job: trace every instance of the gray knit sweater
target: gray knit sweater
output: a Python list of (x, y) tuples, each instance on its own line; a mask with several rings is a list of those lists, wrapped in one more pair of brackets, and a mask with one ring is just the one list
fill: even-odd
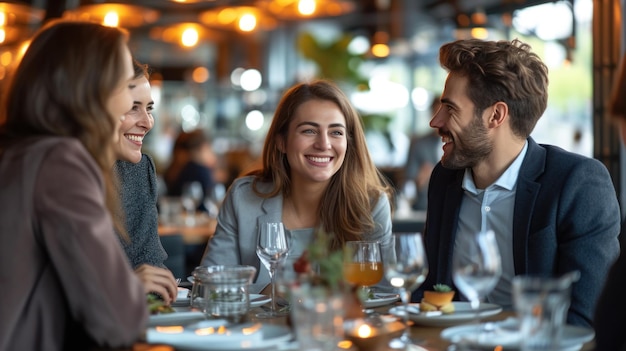
[(167, 258), (167, 254), (161, 244), (158, 234), (158, 223), (157, 202), (158, 196), (155, 166), (150, 156), (143, 154), (140, 162), (136, 164), (125, 161), (116, 161), (115, 170), (119, 178), (121, 203), (126, 217), (126, 228), (131, 239), (131, 243), (120, 240), (133, 269), (144, 263), (151, 265), (165, 268), (164, 262)]

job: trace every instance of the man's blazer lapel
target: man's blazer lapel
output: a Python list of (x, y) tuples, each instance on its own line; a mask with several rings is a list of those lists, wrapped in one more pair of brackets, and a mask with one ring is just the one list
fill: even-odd
[(438, 257), (439, 275), (436, 281), (443, 282), (451, 281), (451, 273), (452, 257), (454, 249), (454, 245), (459, 216), (461, 202), (464, 191), (461, 186), (464, 173), (463, 171), (459, 171), (454, 182), (449, 185), (446, 190), (441, 221), (441, 231), (437, 234), (440, 236), (438, 252), (445, 253)]
[(525, 274), (527, 270), (525, 262), (528, 262), (527, 256), (528, 240), (533, 212), (541, 184), (535, 181), (544, 171), (546, 154), (545, 149), (537, 144), (532, 138), (528, 138), (528, 149), (520, 169), (516, 187), (516, 193), (513, 224), (513, 246), (515, 274)]

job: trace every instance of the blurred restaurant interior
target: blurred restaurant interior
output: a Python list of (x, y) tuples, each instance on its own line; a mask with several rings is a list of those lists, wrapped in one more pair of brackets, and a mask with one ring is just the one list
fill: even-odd
[(622, 50), (622, 7), (619, 0), (310, 0), (137, 0), (131, 1), (34, 0), (0, 2), (0, 82), (6, 82), (34, 31), (49, 19), (61, 17), (96, 21), (128, 29), (131, 35), (130, 47), (137, 59), (151, 66), (156, 124), (144, 142), (144, 151), (153, 157), (160, 172), (168, 165), (173, 141), (179, 131), (200, 128), (210, 135), (219, 170), (215, 175), (226, 187), (235, 175), (253, 164), (262, 146), (264, 136), (281, 93), (295, 82), (321, 77), (335, 80), (351, 98), (364, 120), (371, 153), (377, 165), (400, 184), (411, 138), (429, 133), (430, 100), (441, 92), (446, 73), (437, 62), (438, 46), (458, 38), (510, 39), (518, 38), (529, 43), (549, 66), (551, 83), (548, 109), (533, 134), (536, 140), (598, 158), (609, 168), (619, 193), (624, 194), (621, 146), (605, 108)]

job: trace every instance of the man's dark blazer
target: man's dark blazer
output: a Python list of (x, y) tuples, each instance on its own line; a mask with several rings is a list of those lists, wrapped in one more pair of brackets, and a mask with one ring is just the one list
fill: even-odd
[[(596, 350), (601, 351), (626, 351), (626, 333), (624, 327), (626, 323), (626, 254), (623, 249), (620, 255), (612, 267), (607, 278), (606, 284), (597, 305), (594, 322), (595, 334), (595, 342)], [(622, 220), (622, 227), (620, 237), (621, 246), (622, 250), (626, 244), (626, 222)]]
[[(579, 270), (582, 278), (573, 286), (571, 306), (568, 315), (568, 324), (591, 326), (595, 305), (605, 281), (608, 270), (619, 254), (620, 210), (615, 190), (606, 167), (597, 160), (568, 152), (554, 146), (537, 144), (532, 138), (528, 138), (528, 149), (519, 172), (516, 188), (512, 242), (515, 275), (528, 274), (547, 276), (558, 276), (573, 270)], [(412, 294), (412, 301), (419, 302), (425, 289), (431, 289), (434, 284), (442, 283), (454, 286), (451, 273), (452, 256), (460, 207), (463, 196), (462, 182), (464, 170), (447, 170), (439, 163), (433, 171), (429, 185), (428, 208), (424, 237), (429, 266), (429, 274), (425, 282)]]

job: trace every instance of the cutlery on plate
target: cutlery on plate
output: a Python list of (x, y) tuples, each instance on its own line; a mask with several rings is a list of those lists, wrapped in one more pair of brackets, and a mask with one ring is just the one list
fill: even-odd
[(257, 302), (267, 300), (267, 296), (262, 295), (262, 296), (257, 297), (253, 299), (250, 299), (251, 304), (253, 302)]
[(429, 317), (440, 316), (444, 313), (441, 311), (421, 311), (418, 307), (409, 305), (408, 307), (407, 305), (407, 310), (410, 314), (414, 314)]

